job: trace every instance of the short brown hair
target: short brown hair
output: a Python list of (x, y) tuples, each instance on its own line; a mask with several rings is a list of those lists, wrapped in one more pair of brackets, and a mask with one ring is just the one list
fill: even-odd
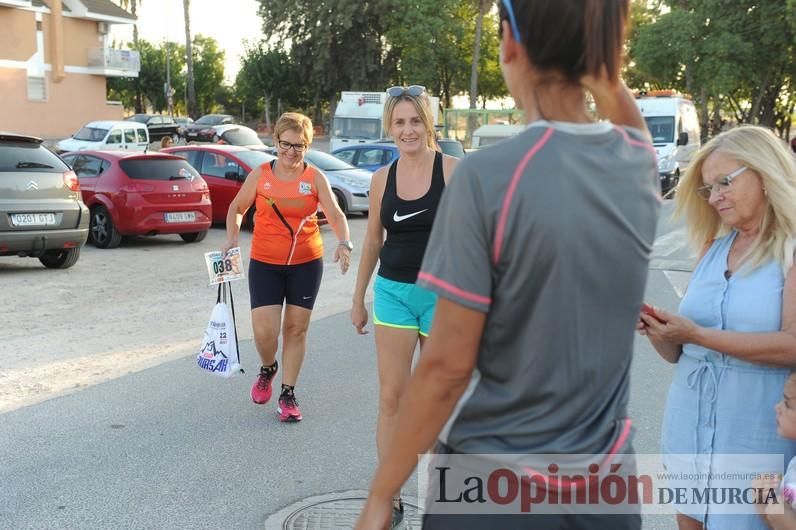
[(293, 112), (287, 112), (282, 114), (274, 126), (273, 137), (275, 144), (286, 130), (292, 130), (301, 134), (307, 146), (311, 145), (313, 137), (313, 125), (310, 118), (302, 114)]
[[(609, 77), (616, 77), (620, 71), (624, 31), (629, 9), (629, 0), (507, 0), (512, 4), (521, 40), (533, 65), (542, 70), (557, 70), (574, 83), (586, 75), (599, 75), (604, 66)], [(508, 14), (503, 2), (498, 2), (501, 20), (509, 20)]]

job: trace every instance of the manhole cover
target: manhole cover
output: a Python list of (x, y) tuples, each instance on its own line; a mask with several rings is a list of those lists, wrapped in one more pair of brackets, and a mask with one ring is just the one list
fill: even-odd
[[(266, 530), (316, 530), (349, 529), (353, 527), (366, 499), (367, 491), (347, 491), (308, 498), (287, 507), (267, 519), (265, 525)], [(419, 530), (422, 522), (417, 502), (414, 498), (404, 497), (405, 515), (405, 525), (401, 528)]]

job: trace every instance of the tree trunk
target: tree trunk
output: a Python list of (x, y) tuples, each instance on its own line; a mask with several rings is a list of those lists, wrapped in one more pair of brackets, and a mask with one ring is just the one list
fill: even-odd
[(481, 38), (484, 14), (486, 7), (486, 0), (478, 0), (478, 16), (476, 20), (476, 26), (473, 56), (471, 68), (469, 108), (474, 110), (477, 106), (478, 80), (478, 65), (480, 56)]
[[(136, 113), (143, 113), (145, 109), (144, 108), (143, 96), (141, 88), (141, 83), (138, 75), (134, 79), (134, 85), (135, 95), (134, 104)], [(140, 53), (138, 27), (137, 29), (137, 21), (133, 26), (133, 44), (135, 49)], [(131, 15), (137, 19), (137, 0), (130, 0)]]
[(749, 113), (749, 122), (754, 123), (759, 122), (760, 112), (762, 101), (768, 86), (770, 74), (769, 71), (766, 71), (764, 78), (760, 84), (759, 92), (754, 99), (751, 109)]
[(701, 134), (701, 141), (704, 142), (707, 140), (709, 131), (709, 118), (707, 101), (708, 103), (708, 95), (705, 88), (700, 88), (700, 103), (699, 110)]
[(199, 116), (197, 106), (195, 90), (193, 66), (192, 45), (190, 23), (190, 0), (183, 0), (186, 44), (186, 56), (187, 78), (186, 83), (187, 87), (188, 111), (189, 116), (195, 119)]

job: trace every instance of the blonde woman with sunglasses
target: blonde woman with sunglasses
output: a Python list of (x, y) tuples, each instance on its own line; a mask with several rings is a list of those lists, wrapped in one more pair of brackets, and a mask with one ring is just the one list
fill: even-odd
[[(457, 160), (440, 152), (437, 146), (430, 102), (424, 87), (414, 86), (389, 88), (383, 118), (385, 133), (394, 140), (399, 152), (398, 159), (387, 167), (380, 168), (373, 174), (370, 192), (370, 211), (365, 239), (363, 243), (350, 319), (359, 334), (367, 334), (368, 315), (365, 305), (365, 293), (378, 261), (380, 265), (374, 285), (373, 319), (378, 360), (379, 394), (379, 409), (377, 425), (377, 447), (379, 458), (383, 459), (394, 434), (394, 420), (410, 374), (414, 353), (419, 343), (421, 349), (429, 334), (437, 295), (415, 284), (440, 199)], [(403, 507), (399, 495), (394, 499), (392, 527), (399, 525), (403, 518)]]
[[(736, 460), (732, 469), (717, 466), (712, 455), (749, 453), (783, 455), (786, 463), (796, 454), (796, 442), (778, 437), (774, 409), (790, 370), (796, 366), (796, 271), (793, 266), (796, 229), (796, 163), (783, 142), (769, 130), (754, 126), (744, 126), (719, 134), (701, 149), (678, 188), (676, 214), (684, 217), (691, 242), (702, 250), (677, 314), (655, 307), (641, 314), (638, 329), (666, 361), (678, 364), (665, 407), (662, 442), (668, 472), (682, 471), (700, 477), (684, 485), (693, 489), (713, 486), (708, 477), (741, 470)], [(767, 528), (758, 514), (724, 515), (715, 507), (701, 506), (682, 511), (677, 518), (680, 530), (710, 528), (750, 530)], [(756, 471), (782, 473), (782, 469)]]

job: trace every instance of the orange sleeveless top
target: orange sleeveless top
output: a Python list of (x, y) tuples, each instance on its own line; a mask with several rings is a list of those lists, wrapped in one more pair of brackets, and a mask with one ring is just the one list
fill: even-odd
[(251, 258), (268, 264), (287, 265), (310, 262), (323, 256), (323, 245), (317, 220), (317, 211), (319, 203), (315, 180), (316, 170), (308, 165), (301, 175), (293, 181), (284, 181), (277, 178), (272, 171), (270, 163), (261, 165), (261, 176), (257, 185), (255, 224), (251, 250)]

